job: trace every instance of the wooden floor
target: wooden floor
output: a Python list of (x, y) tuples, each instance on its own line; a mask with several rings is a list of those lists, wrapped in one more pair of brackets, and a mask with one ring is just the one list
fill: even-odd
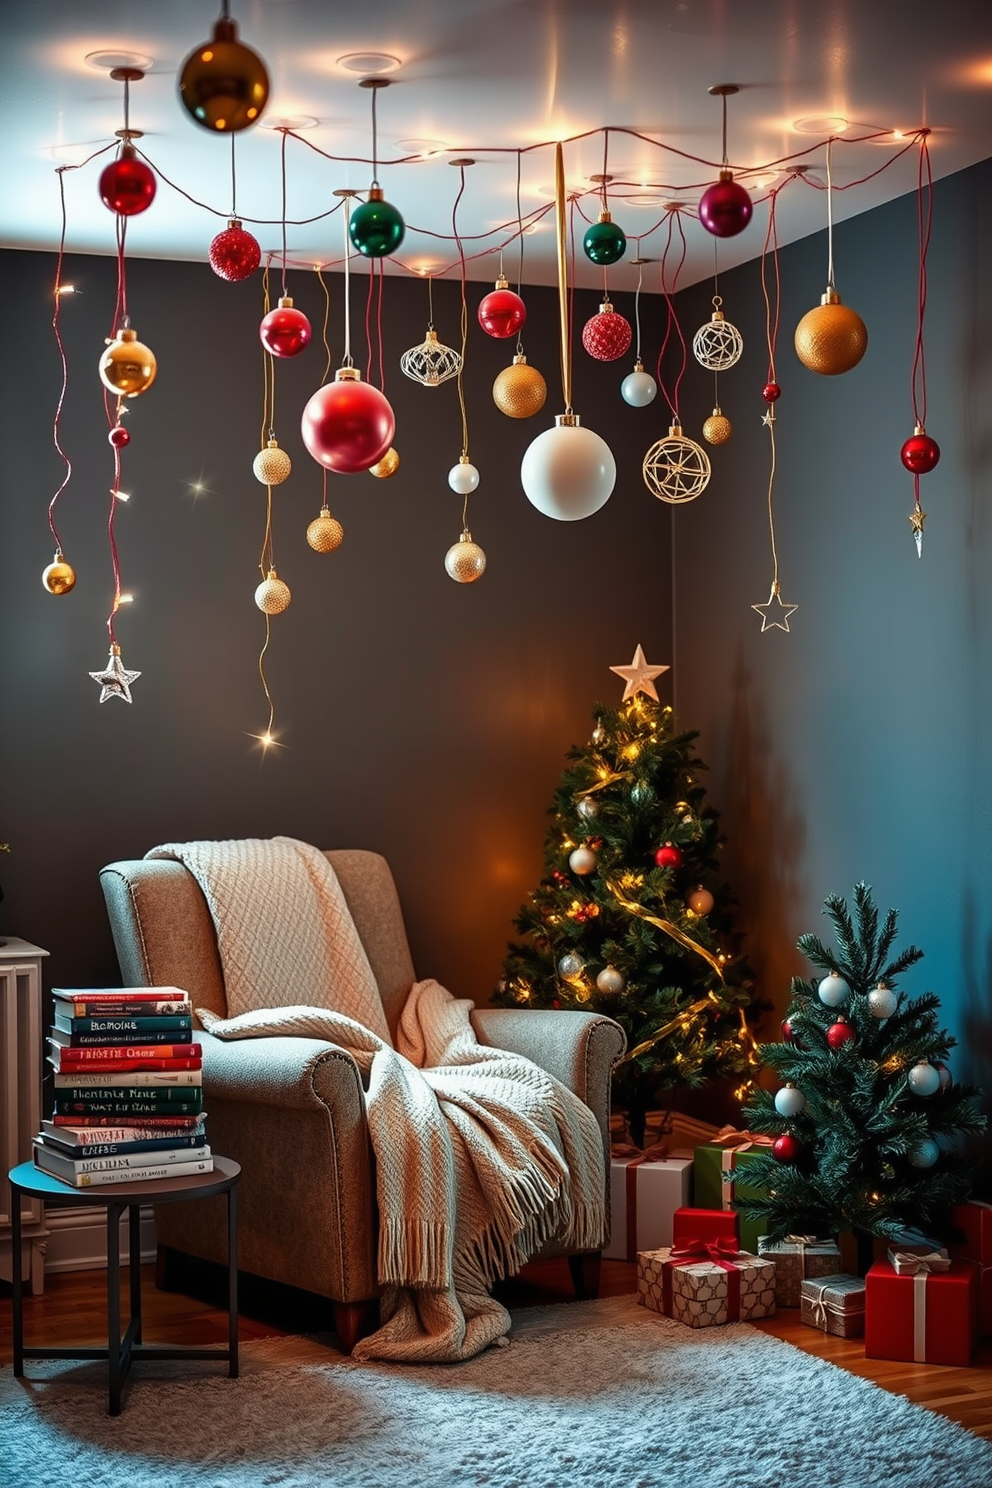
[[(992, 1339), (982, 1342), (974, 1366), (964, 1369), (865, 1359), (861, 1342), (828, 1336), (801, 1324), (797, 1312), (789, 1310), (756, 1325), (759, 1329), (952, 1419), (978, 1435), (992, 1439)], [(223, 1308), (226, 1272), (194, 1262), (184, 1269), (182, 1294), (156, 1291), (151, 1266), (143, 1269), (143, 1302), (146, 1342), (224, 1346), (228, 1318)], [(92, 1346), (106, 1343), (105, 1272), (89, 1271), (48, 1276), (44, 1295), (25, 1299), (25, 1342), (37, 1346)], [(310, 1294), (243, 1276), (240, 1299), (240, 1337), (243, 1342), (272, 1336), (300, 1338), (300, 1362), (313, 1359), (313, 1344), (302, 1335), (334, 1328), (330, 1306)], [(574, 1297), (565, 1261), (532, 1262), (518, 1277), (501, 1285), (497, 1295), (510, 1307), (572, 1301)], [(604, 1260), (600, 1293), (604, 1296), (632, 1293), (635, 1288), (634, 1264)], [(0, 1365), (11, 1362), (11, 1306), (9, 1285), (0, 1281)], [(125, 1270), (122, 1306), (127, 1303)]]

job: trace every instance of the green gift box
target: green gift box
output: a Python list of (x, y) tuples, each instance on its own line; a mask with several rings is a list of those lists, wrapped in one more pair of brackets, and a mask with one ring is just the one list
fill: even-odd
[[(732, 1200), (746, 1201), (763, 1195), (763, 1190), (741, 1181), (741, 1174), (759, 1153), (768, 1153), (772, 1139), (745, 1132), (728, 1132), (715, 1141), (696, 1147), (694, 1151), (694, 1208), (732, 1209)], [(740, 1249), (755, 1254), (758, 1250), (758, 1241), (765, 1233), (765, 1222), (749, 1220), (744, 1214), (739, 1214)]]

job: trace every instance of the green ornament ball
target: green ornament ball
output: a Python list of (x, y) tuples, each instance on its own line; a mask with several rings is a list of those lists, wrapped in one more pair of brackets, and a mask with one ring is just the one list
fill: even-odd
[(588, 228), (583, 239), (583, 248), (586, 255), (594, 264), (606, 266), (616, 263), (623, 257), (626, 249), (626, 237), (621, 228), (611, 221), (598, 221)]
[(376, 195), (374, 187), (369, 200), (357, 207), (352, 214), (349, 225), (349, 233), (352, 244), (364, 257), (379, 258), (390, 255), (398, 249), (405, 235), (405, 225), (403, 217), (394, 206)]

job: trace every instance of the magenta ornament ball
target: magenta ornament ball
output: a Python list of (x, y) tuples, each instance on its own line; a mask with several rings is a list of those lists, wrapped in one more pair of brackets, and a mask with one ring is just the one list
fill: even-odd
[(389, 402), (378, 389), (357, 379), (336, 381), (322, 386), (310, 398), (302, 414), (301, 429), (303, 440), (310, 454), (319, 464), (339, 474), (351, 474), (368, 470), (380, 461), (392, 444), (395, 433), (395, 417)]
[(746, 228), (751, 219), (753, 208), (751, 199), (745, 188), (733, 180), (729, 173), (722, 172), (720, 179), (705, 192), (700, 200), (698, 211), (700, 223), (715, 237), (726, 238), (737, 235)]

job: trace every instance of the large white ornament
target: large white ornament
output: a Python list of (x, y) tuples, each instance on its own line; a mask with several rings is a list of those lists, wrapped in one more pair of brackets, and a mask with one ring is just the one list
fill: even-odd
[(623, 974), (612, 965), (608, 965), (599, 972), (596, 979), (596, 986), (602, 993), (615, 995), (624, 990), (625, 980)]
[(933, 1166), (937, 1161), (940, 1155), (940, 1150), (936, 1142), (932, 1138), (926, 1137), (913, 1149), (908, 1154), (910, 1163), (917, 1168), (928, 1168)]
[(880, 983), (868, 993), (867, 1002), (872, 1015), (881, 1020), (890, 1018), (896, 1012), (898, 1004), (898, 998), (896, 993), (882, 983)]
[(928, 1097), (936, 1093), (940, 1086), (940, 1072), (926, 1061), (921, 1061), (910, 1069), (907, 1076), (907, 1082), (911, 1091), (921, 1097)]
[(478, 469), (468, 461), (467, 457), (462, 456), (457, 464), (449, 470), (448, 481), (449, 486), (457, 495), (469, 495), (478, 488), (480, 481), (480, 475)]
[(556, 415), (556, 427), (539, 434), (525, 452), (521, 466), (521, 482), (528, 500), (545, 515), (564, 522), (583, 519), (600, 510), (612, 493), (616, 479), (616, 462), (605, 440), (591, 430), (582, 427), (576, 414)]
[(774, 1099), (775, 1108), (778, 1114), (786, 1118), (795, 1117), (805, 1109), (807, 1103), (805, 1097), (801, 1091), (792, 1085), (786, 1085), (776, 1092)]
[(644, 371), (642, 362), (638, 360), (635, 364), (635, 369), (623, 379), (621, 386), (621, 396), (629, 406), (639, 408), (648, 406), (655, 398), (658, 390), (656, 380), (651, 374)]
[(578, 847), (572, 851), (569, 857), (569, 865), (573, 872), (581, 876), (588, 875), (596, 869), (598, 860), (595, 852), (587, 847)]
[(833, 970), (829, 975), (821, 980), (818, 987), (818, 994), (822, 1002), (829, 1007), (840, 1007), (849, 999), (851, 989), (845, 980)]

